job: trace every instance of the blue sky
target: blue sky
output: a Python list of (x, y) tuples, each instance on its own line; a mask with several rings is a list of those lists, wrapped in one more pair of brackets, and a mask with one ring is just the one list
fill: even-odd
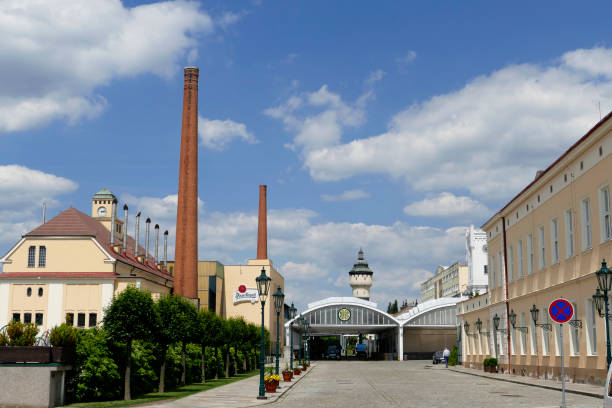
[(199, 247), (200, 259), (216, 259), (226, 264), (241, 263), (255, 256), (258, 184), (268, 184), (270, 256), (286, 278), (288, 298), (301, 306), (325, 296), (350, 294), (347, 273), (362, 246), (374, 272), (373, 299), (383, 307), (391, 300), (418, 297), (420, 283), (438, 266), (465, 259), (464, 226), (481, 224), (601, 118), (612, 109), (612, 53), (608, 18), (612, 7), (604, 2), (511, 2), (287, 2), (273, 1), (149, 2), (108, 0), (53, 2), (10, 0), (0, 3), (0, 113), (0, 252), (5, 253), (25, 232), (39, 225), (41, 202), (47, 201), (51, 217), (71, 205), (89, 213), (91, 196), (104, 186), (112, 190), (119, 199), (174, 232), (182, 95), (182, 67), (193, 64), (200, 68)]

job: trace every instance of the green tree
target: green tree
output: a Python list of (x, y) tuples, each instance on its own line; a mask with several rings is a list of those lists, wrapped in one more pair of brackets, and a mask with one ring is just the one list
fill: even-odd
[(159, 384), (158, 389), (161, 393), (165, 392), (165, 383), (168, 346), (183, 339), (182, 334), (185, 330), (189, 330), (190, 324), (189, 319), (191, 318), (189, 313), (186, 314), (190, 305), (184, 305), (189, 302), (177, 295), (172, 294), (168, 294), (161, 297), (155, 305), (156, 312), (159, 317), (160, 327), (156, 334), (156, 340), (160, 347), (160, 365)]
[(219, 331), (222, 324), (221, 318), (214, 313), (206, 309), (203, 309), (198, 312), (198, 323), (195, 329), (196, 331), (196, 338), (201, 347), (202, 358), (201, 365), (201, 380), (204, 384), (206, 380), (206, 357), (207, 359), (206, 347), (217, 347), (222, 341)]
[(158, 317), (156, 314), (153, 301), (149, 292), (145, 291), (141, 291), (130, 285), (116, 297), (106, 310), (104, 320), (104, 329), (108, 331), (111, 339), (116, 342), (125, 344), (126, 351), (125, 358), (124, 387), (124, 400), (131, 400), (131, 368), (132, 344), (134, 340), (144, 340), (152, 338), (157, 331), (159, 326)]
[(393, 306), (393, 313), (398, 313), (399, 310), (398, 305), (397, 299), (395, 299)]
[(179, 303), (180, 313), (183, 316), (182, 329), (178, 334), (178, 339), (181, 343), (181, 362), (182, 368), (180, 385), (186, 385), (186, 380), (187, 366), (186, 362), (187, 356), (187, 344), (199, 342), (197, 337), (199, 333), (198, 328), (199, 323), (197, 307), (188, 300), (181, 298), (183, 300)]

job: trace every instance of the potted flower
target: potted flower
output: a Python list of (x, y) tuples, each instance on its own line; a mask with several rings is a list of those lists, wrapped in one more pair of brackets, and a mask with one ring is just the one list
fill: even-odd
[(302, 369), (304, 371), (306, 371), (309, 366), (309, 363), (305, 360), (304, 359), (301, 363)]
[(10, 363), (27, 362), (48, 363), (50, 360), (50, 347), (34, 347), (38, 330), (38, 326), (34, 323), (23, 323), (19, 321), (12, 321), (6, 326), (6, 331), (0, 334), (0, 363)]
[(483, 361), (483, 368), (485, 372), (494, 373), (498, 372), (497, 371), (497, 362), (498, 364), (497, 358), (490, 357), (492, 358), (485, 358)]
[(289, 368), (287, 364), (285, 368), (282, 372), (283, 380), (285, 382), (290, 382), (292, 378), (293, 374), (293, 373)]
[(293, 370), (293, 374), (296, 375), (300, 375), (302, 370), (298, 367), (294, 367)]
[(264, 378), (264, 383), (266, 392), (271, 393), (277, 392), (276, 391), (280, 380), (280, 376), (272, 374), (273, 375), (266, 375)]
[(77, 333), (75, 328), (65, 323), (54, 327), (50, 332), (50, 342), (52, 346), (51, 351), (52, 362), (70, 362), (74, 360), (76, 352), (75, 353), (76, 345), (76, 339)]

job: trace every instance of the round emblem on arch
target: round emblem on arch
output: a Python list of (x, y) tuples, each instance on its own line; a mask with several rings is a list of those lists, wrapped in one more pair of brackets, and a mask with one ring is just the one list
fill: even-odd
[(340, 308), (338, 312), (338, 316), (339, 320), (343, 321), (347, 321), (350, 319), (351, 315), (351, 311), (347, 308)]

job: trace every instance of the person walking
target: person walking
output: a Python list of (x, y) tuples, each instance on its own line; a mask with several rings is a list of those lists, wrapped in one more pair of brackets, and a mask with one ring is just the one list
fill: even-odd
[(448, 368), (448, 362), (450, 355), (450, 351), (446, 345), (445, 348), (443, 352), (443, 356), (445, 363), (446, 368)]

